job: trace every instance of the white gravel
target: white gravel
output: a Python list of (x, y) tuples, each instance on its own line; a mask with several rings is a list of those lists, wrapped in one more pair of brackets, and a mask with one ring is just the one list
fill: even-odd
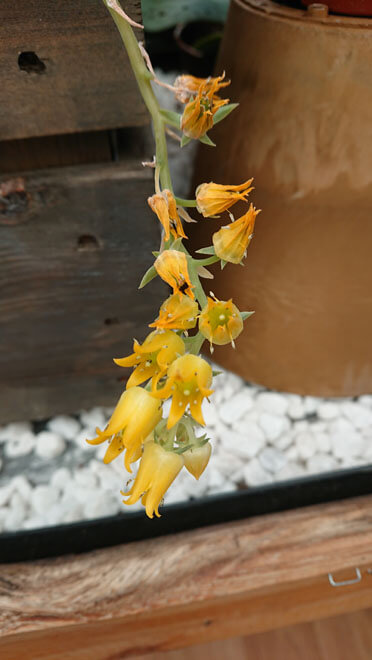
[[(213, 450), (208, 468), (198, 482), (184, 469), (165, 496), (165, 503), (171, 503), (290, 479), (372, 463), (372, 395), (364, 395), (356, 399), (331, 400), (269, 391), (249, 384), (229, 372), (215, 378), (215, 390), (210, 403), (204, 402), (206, 432), (212, 440)], [(0, 493), (0, 531), (15, 531), (102, 517), (141, 509), (140, 503), (132, 507), (124, 507), (120, 490), (126, 490), (133, 476), (124, 471), (122, 456), (109, 465), (103, 465), (102, 458), (107, 446), (91, 447), (84, 440), (95, 435), (95, 426), (105, 426), (112, 410), (96, 407), (75, 415), (60, 415), (48, 421), (44, 430), (35, 431), (30, 422), (12, 423), (0, 429)], [(170, 410), (168, 401), (164, 410)]]

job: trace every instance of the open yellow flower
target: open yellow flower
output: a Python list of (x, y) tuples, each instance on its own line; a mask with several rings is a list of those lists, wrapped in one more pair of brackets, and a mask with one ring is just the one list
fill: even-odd
[(202, 412), (201, 405), (204, 398), (209, 396), (214, 392), (210, 388), (212, 381), (212, 369), (208, 363), (202, 358), (198, 356), (190, 354), (186, 354), (174, 361), (168, 370), (166, 383), (163, 388), (156, 390), (157, 381), (153, 380), (152, 385), (152, 396), (166, 399), (172, 395), (172, 403), (167, 425), (168, 429), (172, 428), (182, 417), (188, 405), (192, 416), (199, 424), (205, 424)]
[(213, 182), (200, 184), (196, 190), (196, 199), (198, 211), (205, 217), (212, 217), (229, 209), (235, 203), (240, 200), (246, 201), (246, 197), (254, 188), (250, 187), (253, 180), (252, 178), (239, 185), (227, 185), (217, 184)]
[(107, 439), (111, 440), (104, 458), (104, 463), (108, 463), (115, 459), (126, 448), (127, 454), (125, 464), (130, 472), (130, 463), (139, 458), (139, 450), (145, 439), (154, 429), (162, 417), (162, 411), (158, 400), (151, 393), (140, 387), (134, 387), (123, 392), (113, 413), (106, 427), (103, 431), (96, 429), (97, 437), (86, 441), (92, 445), (99, 445)]
[(121, 493), (125, 496), (129, 496), (129, 499), (123, 500), (125, 504), (130, 505), (136, 503), (141, 497), (141, 502), (145, 506), (147, 516), (153, 518), (154, 512), (157, 517), (160, 517), (158, 508), (165, 493), (184, 465), (184, 461), (182, 456), (171, 451), (167, 451), (158, 444), (149, 441), (145, 445), (138, 472), (133, 485), (127, 493)]
[(223, 227), (217, 232), (213, 234), (213, 243), (216, 255), (222, 260), (236, 264), (240, 263), (246, 254), (246, 250), (252, 238), (256, 217), (260, 211), (255, 209), (251, 203), (249, 209), (242, 217), (228, 225)]
[(207, 78), (204, 83), (200, 85), (199, 89), (195, 97), (191, 98), (185, 107), (181, 120), (181, 129), (185, 135), (191, 138), (198, 139), (204, 135), (213, 125), (213, 117), (218, 108), (228, 103), (228, 99), (220, 99), (215, 94), (218, 88), (218, 84), (214, 78), (212, 84)]
[(206, 92), (212, 88), (214, 96), (220, 89), (229, 85), (230, 81), (223, 82), (225, 74), (218, 77), (200, 78), (185, 74), (184, 74), (177, 77), (174, 83), (175, 95), (178, 100), (183, 103), (187, 103), (191, 98), (197, 94), (202, 84)]
[(173, 294), (164, 301), (160, 308), (158, 318), (148, 327), (152, 327), (166, 329), (172, 329), (187, 330), (195, 327), (199, 310), (197, 302), (185, 295), (181, 294), (181, 299), (179, 294)]
[(171, 233), (174, 238), (188, 238), (184, 232), (181, 220), (177, 211), (176, 201), (170, 190), (164, 189), (162, 193), (158, 193), (148, 198), (148, 203), (150, 207), (156, 214), (164, 229), (165, 235), (165, 240), (169, 240)]
[(204, 471), (208, 464), (210, 457), (212, 449), (211, 444), (207, 442), (200, 447), (195, 447), (191, 448), (183, 453), (184, 463), (187, 470), (198, 480)]
[(155, 330), (148, 335), (141, 345), (135, 339), (133, 346), (133, 353), (126, 357), (113, 360), (117, 365), (123, 367), (136, 367), (127, 382), (126, 388), (128, 389), (138, 385), (157, 375), (160, 377), (165, 374), (170, 364), (178, 357), (185, 353), (185, 346), (183, 340), (176, 333), (171, 330)]
[(224, 345), (230, 342), (234, 347), (234, 339), (243, 331), (243, 323), (241, 315), (237, 307), (233, 304), (231, 299), (227, 301), (218, 300), (208, 297), (207, 305), (202, 311), (199, 317), (199, 329), (203, 336), (207, 338), (211, 344)]
[(181, 301), (182, 295), (181, 287), (185, 294), (194, 299), (193, 287), (191, 283), (187, 265), (187, 261), (185, 253), (175, 250), (166, 250), (161, 252), (155, 261), (154, 266), (159, 276), (171, 286), (174, 294), (178, 294)]

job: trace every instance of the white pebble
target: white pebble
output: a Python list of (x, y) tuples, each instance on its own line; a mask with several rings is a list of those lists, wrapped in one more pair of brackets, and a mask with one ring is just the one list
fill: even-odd
[(11, 484), (7, 484), (7, 485), (0, 487), (0, 507), (2, 507), (8, 503), (13, 492), (13, 488)]
[(14, 492), (18, 493), (22, 498), (24, 502), (28, 503), (32, 492), (32, 487), (30, 483), (27, 478), (23, 475), (19, 474), (12, 479), (11, 486)]
[(372, 395), (363, 395), (359, 397), (358, 402), (360, 404), (368, 408), (372, 409)]
[(74, 480), (78, 485), (91, 490), (95, 489), (98, 485), (98, 480), (96, 474), (85, 468), (86, 469), (77, 469), (74, 473)]
[(244, 417), (233, 425), (233, 429), (250, 439), (254, 438), (256, 440), (263, 445), (265, 442), (265, 436), (263, 431), (260, 427), (257, 422), (250, 418), (250, 416)]
[(340, 408), (343, 415), (352, 423), (355, 428), (360, 429), (372, 426), (372, 411), (356, 402), (348, 402), (342, 404)]
[(263, 447), (263, 441), (257, 437), (240, 434), (231, 430), (230, 433), (223, 438), (222, 439), (222, 443), (224, 448), (234, 454), (244, 459), (249, 459), (254, 457)]
[(332, 433), (331, 440), (332, 451), (335, 457), (344, 460), (357, 457), (363, 457), (366, 445), (366, 441), (356, 432), (352, 434), (341, 432), (337, 433)]
[(298, 450), (298, 455), (302, 460), (306, 460), (312, 457), (315, 453), (316, 449), (316, 445), (314, 437), (310, 432), (303, 431), (296, 436), (295, 441), (296, 446)]
[(274, 392), (262, 392), (257, 395), (256, 402), (258, 407), (265, 412), (270, 413), (274, 415), (282, 416), (286, 414), (288, 407), (288, 402), (285, 396), (281, 394)]
[(211, 427), (215, 427), (217, 423), (218, 420), (217, 411), (215, 407), (212, 402), (210, 404), (208, 401), (204, 401), (202, 411), (203, 409), (203, 415), (206, 425)]
[(307, 469), (309, 473), (318, 473), (330, 471), (337, 469), (339, 465), (336, 459), (332, 456), (328, 454), (322, 453), (318, 453), (308, 459), (306, 463)]
[(31, 516), (33, 517), (28, 518), (23, 522), (22, 527), (23, 529), (28, 530), (37, 529), (41, 529), (45, 527), (45, 520), (40, 516)]
[(269, 442), (276, 440), (286, 429), (287, 431), (290, 425), (287, 418), (278, 416), (273, 414), (264, 412), (259, 417), (259, 424)]
[(273, 479), (271, 474), (264, 469), (257, 458), (253, 458), (244, 468), (243, 473), (244, 479), (247, 485), (252, 487), (264, 484), (271, 483)]
[(300, 464), (293, 462), (288, 462), (275, 476), (275, 480), (278, 481), (296, 479), (305, 476), (306, 472), (304, 468)]
[(35, 513), (41, 516), (47, 513), (51, 506), (55, 504), (59, 496), (57, 490), (45, 485), (40, 485), (35, 488), (32, 492), (31, 497), (31, 505)]
[(74, 439), (79, 432), (81, 428), (79, 422), (75, 419), (69, 416), (64, 415), (60, 415), (55, 417), (48, 422), (47, 426), (48, 430), (49, 430), (64, 438), (68, 440)]
[(52, 459), (57, 457), (61, 455), (65, 450), (66, 446), (65, 442), (62, 437), (50, 431), (42, 431), (37, 435), (36, 440), (36, 454), (40, 457), (46, 459)]
[(111, 493), (107, 492), (103, 494), (93, 494), (85, 505), (84, 508), (84, 516), (89, 519), (93, 519), (115, 515), (120, 511), (120, 505), (116, 498)]
[(65, 490), (67, 486), (72, 480), (72, 475), (70, 470), (64, 467), (63, 467), (56, 470), (53, 474), (50, 480), (50, 486), (54, 489), (56, 489), (61, 492)]
[(74, 441), (75, 445), (84, 451), (95, 451), (97, 446), (96, 445), (92, 445), (87, 442), (87, 439), (95, 439), (96, 435), (94, 430), (89, 428), (84, 428), (74, 437)]
[(14, 422), (16, 423), (11, 423), (6, 426), (0, 428), (0, 443), (8, 441), (15, 439), (19, 436), (26, 433), (32, 433), (32, 424), (29, 422)]
[(285, 452), (286, 456), (289, 461), (297, 461), (300, 459), (298, 447), (295, 445), (291, 445)]
[(304, 401), (305, 411), (307, 415), (311, 415), (316, 413), (319, 405), (323, 402), (323, 399), (311, 396), (305, 396)]
[(233, 473), (242, 468), (244, 461), (236, 454), (233, 451), (225, 450), (222, 448), (217, 452), (213, 452), (207, 468), (203, 475), (205, 474), (208, 475), (209, 469), (215, 469), (225, 478), (230, 478)]
[(96, 407), (88, 411), (82, 411), (80, 414), (81, 425), (87, 427), (95, 432), (96, 426), (102, 430), (103, 430), (107, 423), (107, 419), (102, 407)]
[(263, 468), (269, 472), (275, 473), (281, 470), (287, 462), (287, 458), (285, 454), (278, 450), (272, 447), (267, 447), (262, 450), (258, 457), (259, 460)]
[(9, 458), (14, 458), (30, 454), (33, 450), (36, 444), (36, 438), (34, 434), (30, 431), (26, 431), (8, 441), (5, 446), (5, 455)]
[(249, 393), (244, 390), (242, 390), (221, 405), (218, 410), (219, 417), (224, 423), (230, 425), (237, 420), (238, 420), (253, 407), (253, 400)]
[(304, 402), (302, 397), (298, 395), (287, 395), (288, 407), (287, 413), (290, 418), (294, 420), (298, 420), (303, 418), (306, 414)]
[(336, 403), (332, 402), (324, 401), (326, 402), (320, 404), (317, 410), (318, 418), (325, 420), (329, 420), (338, 418), (340, 414), (340, 407)]
[(15, 531), (20, 528), (26, 516), (26, 509), (25, 504), (23, 499), (19, 493), (15, 492), (11, 497), (9, 505), (9, 512), (4, 521), (4, 529), (7, 531)]
[(208, 469), (208, 489), (212, 489), (214, 490), (222, 487), (224, 484), (226, 480), (224, 476), (216, 469), (212, 467), (206, 469)]
[(331, 451), (331, 443), (330, 438), (328, 434), (324, 432), (314, 432), (313, 435), (315, 442), (316, 446), (316, 450), (320, 452), (321, 453), (326, 453)]

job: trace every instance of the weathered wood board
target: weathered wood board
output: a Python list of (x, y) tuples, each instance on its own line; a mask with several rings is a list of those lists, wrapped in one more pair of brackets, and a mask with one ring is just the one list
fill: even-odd
[(73, 412), (85, 406), (113, 404), (121, 388), (119, 380), (128, 375), (127, 371), (114, 365), (111, 358), (131, 353), (133, 336), (143, 339), (167, 290), (157, 278), (140, 293), (137, 288), (143, 274), (153, 261), (152, 250), (156, 249), (160, 239), (159, 224), (147, 205), (146, 198), (153, 190), (152, 173), (133, 160), (123, 162), (60, 168), (0, 177), (0, 423), (13, 420), (42, 418), (63, 411)]
[[(371, 497), (364, 497), (254, 518), (76, 556), (1, 566), (0, 615), (0, 655), (8, 660), (18, 660), (21, 656), (31, 660), (109, 660), (132, 657), (151, 652), (159, 652), (240, 634), (250, 634), (372, 606), (372, 551)], [(331, 571), (336, 579), (349, 579), (355, 576), (354, 566), (361, 568), (362, 578), (358, 584), (340, 588), (331, 587), (326, 574)]]
[[(0, 99), (0, 140), (21, 138), (140, 125), (147, 123), (147, 115), (118, 32), (101, 0), (2, 0), (0, 4), (0, 64), (1, 76)], [(140, 0), (127, 0), (126, 11), (137, 21), (141, 21)], [(137, 30), (138, 37), (143, 31)]]

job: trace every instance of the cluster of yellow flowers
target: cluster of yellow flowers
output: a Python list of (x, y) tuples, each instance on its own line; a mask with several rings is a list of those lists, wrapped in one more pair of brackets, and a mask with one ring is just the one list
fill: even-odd
[[(158, 317), (149, 326), (152, 330), (142, 343), (134, 341), (132, 355), (114, 360), (118, 366), (133, 369), (108, 425), (103, 431), (96, 429), (97, 437), (87, 442), (94, 445), (108, 441), (104, 462), (108, 463), (124, 452), (124, 466), (131, 472), (133, 462), (141, 461), (132, 487), (125, 494), (125, 504), (131, 505), (141, 499), (148, 517), (159, 516), (158, 509), (164, 494), (184, 466), (197, 480), (207, 465), (211, 452), (210, 440), (199, 432), (204, 423), (202, 402), (212, 394), (212, 368), (199, 353), (205, 339), (212, 345), (232, 344), (243, 328), (243, 322), (252, 312), (241, 312), (231, 300), (219, 300), (212, 294), (206, 296), (201, 286), (199, 276), (205, 275), (205, 266), (220, 261), (222, 267), (227, 263), (241, 263), (252, 237), (256, 217), (259, 212), (251, 203), (246, 213), (236, 220), (230, 213), (231, 222), (213, 233), (213, 245), (200, 250), (201, 258), (192, 258), (182, 243), (187, 237), (181, 220), (191, 220), (184, 206), (194, 206), (203, 218), (214, 218), (228, 210), (238, 201), (246, 201), (251, 189), (252, 178), (238, 185), (203, 183), (196, 190), (194, 200), (179, 200), (169, 188), (161, 188), (159, 172), (155, 170), (155, 192), (147, 201), (164, 228), (161, 248), (140, 286), (145, 286), (154, 276), (160, 276), (174, 291), (160, 306)], [(216, 92), (228, 85), (223, 76), (205, 79), (184, 75), (177, 78), (173, 87), (175, 95), (186, 106), (178, 119), (163, 110), (164, 122), (177, 125), (187, 139), (203, 139), (219, 117), (217, 113), (228, 106), (228, 99), (220, 99)], [(172, 401), (168, 418), (163, 418), (162, 405), (169, 397)]]

